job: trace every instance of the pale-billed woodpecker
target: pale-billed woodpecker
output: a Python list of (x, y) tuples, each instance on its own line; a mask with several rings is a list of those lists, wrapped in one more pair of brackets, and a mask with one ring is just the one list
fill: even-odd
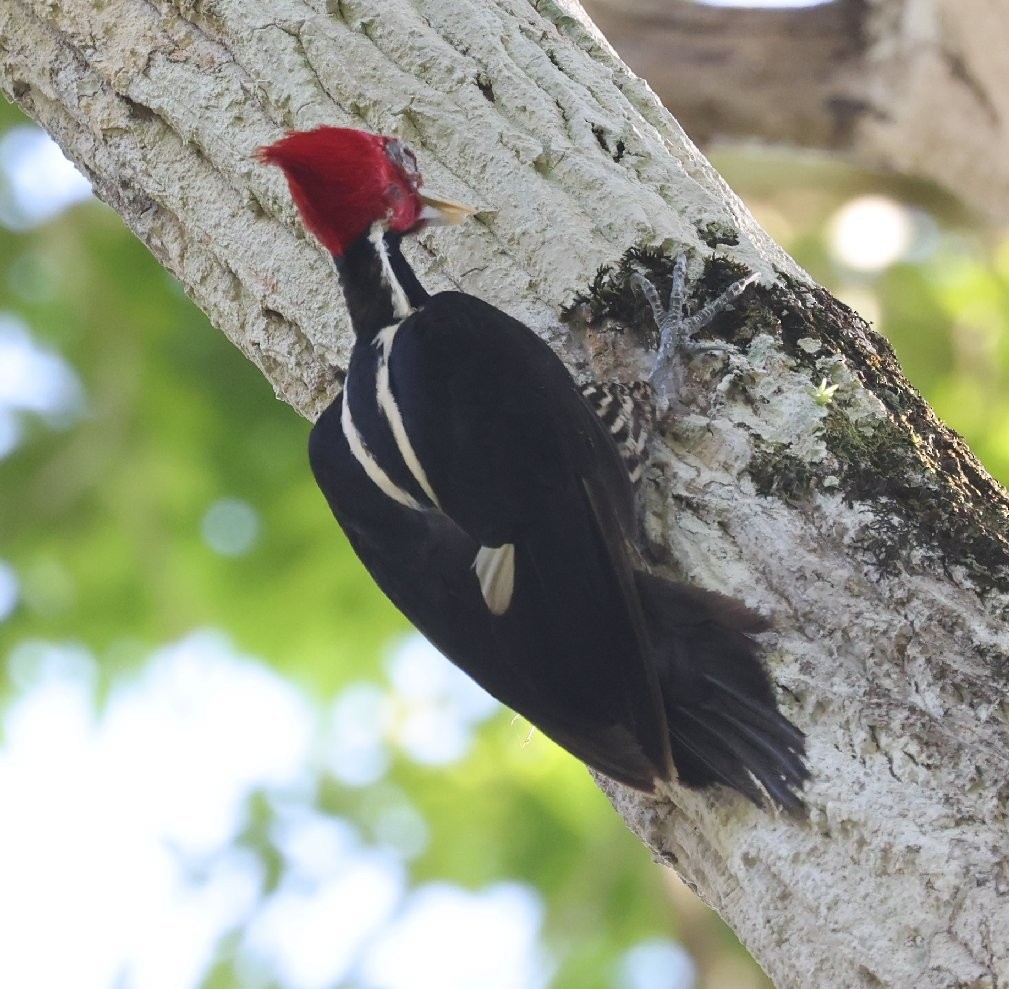
[(503, 702), (598, 772), (642, 791), (664, 790), (675, 780), (692, 787), (724, 783), (760, 805), (766, 795), (785, 809), (801, 807), (799, 792), (807, 777), (803, 734), (780, 713), (751, 635), (767, 627), (763, 619), (732, 599), (648, 574), (634, 565), (635, 505), (630, 476), (611, 434), (553, 350), (523, 324), (478, 298), (456, 291), (427, 294), (401, 253), (400, 239), (429, 223), (457, 221), (466, 208), (424, 195), (415, 156), (399, 139), (323, 126), (310, 132), (294, 132), (257, 152), (260, 161), (281, 167), (305, 225), (334, 257), (356, 337), (343, 388), (312, 429), (309, 450), (314, 477), (358, 556), (386, 595), (441, 652)]

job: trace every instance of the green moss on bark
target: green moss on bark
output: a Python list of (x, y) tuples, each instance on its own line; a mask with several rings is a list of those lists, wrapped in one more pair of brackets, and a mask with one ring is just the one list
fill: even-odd
[[(816, 490), (839, 491), (848, 503), (868, 505), (877, 521), (867, 524), (856, 542), (882, 572), (893, 573), (923, 554), (937, 558), (942, 565), (964, 567), (980, 590), (1009, 591), (1009, 495), (984, 469), (958, 435), (943, 424), (905, 378), (889, 343), (860, 317), (821, 288), (802, 284), (780, 273), (774, 287), (754, 286), (717, 317), (702, 335), (732, 343), (744, 350), (759, 333), (777, 338), (794, 371), (808, 369), (811, 392), (824, 377), (824, 366), (842, 367), (850, 385), (829, 402), (821, 436), (828, 455), (815, 463), (796, 455), (790, 443), (770, 443), (756, 438), (748, 471), (759, 494), (793, 503), (807, 500)], [(642, 347), (655, 348), (657, 335), (647, 302), (629, 287), (629, 276), (639, 270), (654, 283), (661, 296), (668, 297), (675, 255), (650, 247), (629, 249), (617, 264), (601, 268), (588, 290), (578, 296), (565, 312), (616, 333), (632, 332)], [(688, 284), (688, 312), (696, 312), (748, 271), (723, 257), (706, 258), (702, 277)], [(860, 386), (877, 398), (883, 415), (859, 414), (850, 392)]]

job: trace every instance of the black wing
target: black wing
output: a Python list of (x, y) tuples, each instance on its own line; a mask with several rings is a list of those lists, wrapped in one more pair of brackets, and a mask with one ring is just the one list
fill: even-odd
[[(346, 446), (335, 407), (326, 412), (313, 432), (312, 458), (316, 476), (360, 557), (386, 594), (452, 661), (579, 758), (610, 776), (644, 789), (673, 772), (664, 709), (625, 545), (626, 533), (633, 524), (633, 496), (618, 452), (558, 359), (529, 329), (478, 299), (456, 293), (436, 295), (398, 328), (389, 363), (393, 391), (409, 437), (445, 514), (414, 511), (389, 500), (370, 483)], [(515, 588), (504, 614), (490, 614), (473, 568), (479, 549), (514, 545)]]
[(309, 451), (314, 474), (336, 518), (362, 562), (391, 602), (445, 655), (505, 704), (517, 711), (577, 757), (612, 778), (643, 789), (651, 789), (657, 770), (631, 731), (604, 704), (602, 713), (582, 705), (586, 679), (575, 674), (573, 686), (555, 671), (544, 677), (544, 667), (550, 668), (549, 648), (519, 616), (531, 609), (538, 623), (545, 607), (525, 585), (518, 585), (514, 614), (503, 620), (490, 615), (472, 566), (480, 544), (440, 511), (416, 511), (381, 495), (351, 453), (340, 424), (342, 400), (339, 396), (320, 418), (311, 432)]
[(633, 492), (619, 452), (560, 360), (529, 328), (479, 299), (459, 293), (441, 293), (401, 325), (390, 358), (391, 381), (408, 433), (445, 514), (482, 546), (515, 545), (514, 596), (506, 612), (491, 619), (492, 631), (506, 653), (530, 662), (537, 695), (548, 710), (567, 712), (583, 741), (596, 733), (623, 730), (649, 763), (648, 780), (669, 777), (672, 767), (660, 687), (627, 549), (634, 525)]

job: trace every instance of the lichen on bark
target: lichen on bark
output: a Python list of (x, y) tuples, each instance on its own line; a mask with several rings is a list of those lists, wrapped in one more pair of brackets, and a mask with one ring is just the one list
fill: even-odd
[[(858, 315), (821, 288), (811, 289), (783, 272), (771, 287), (755, 286), (712, 321), (704, 336), (726, 341), (744, 352), (757, 336), (768, 334), (795, 371), (808, 373), (810, 403), (822, 405), (819, 447), (753, 435), (753, 451), (747, 471), (759, 496), (774, 496), (796, 505), (816, 490), (840, 492), (848, 503), (860, 502), (879, 517), (865, 524), (853, 547), (889, 576), (929, 551), (941, 565), (965, 567), (981, 590), (1009, 591), (1009, 496), (985, 471), (957, 434), (937, 418), (903, 374), (890, 344)], [(652, 281), (662, 299), (667, 296), (677, 250), (641, 244), (626, 251), (616, 263), (601, 267), (589, 286), (578, 292), (562, 314), (568, 324), (595, 340), (596, 373), (620, 376), (642, 369), (643, 359), (619, 367), (603, 359), (598, 339), (608, 334), (630, 335), (629, 347), (646, 353), (657, 346), (657, 333), (647, 302), (630, 286), (630, 276), (639, 271)], [(719, 296), (732, 282), (746, 274), (744, 266), (711, 252), (703, 260), (702, 274), (691, 285), (689, 306), (694, 312)], [(818, 395), (817, 382), (831, 387)]]

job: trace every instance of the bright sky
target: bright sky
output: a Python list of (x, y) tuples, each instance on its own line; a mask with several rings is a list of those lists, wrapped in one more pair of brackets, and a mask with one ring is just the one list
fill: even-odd
[(70, 425), (82, 414), (84, 406), (83, 389), (75, 372), (61, 356), (38, 343), (27, 324), (17, 317), (0, 310), (0, 462), (20, 444), (22, 435), (21, 418), (25, 413), (39, 416), (55, 427)]
[[(289, 989), (322, 989), (352, 975), (377, 989), (532, 989), (545, 984), (550, 966), (538, 943), (543, 907), (537, 892), (518, 884), (500, 884), (472, 893), (444, 883), (408, 890), (405, 865), (426, 845), (426, 825), (402, 794), (386, 794), (385, 844), (369, 846), (347, 820), (319, 815), (309, 801), (319, 779), (310, 767), (342, 759), (349, 709), (345, 698), (325, 712), (251, 656), (239, 655), (219, 633), (201, 632), (155, 652), (142, 670), (119, 681), (99, 713), (95, 705), (96, 661), (82, 648), (33, 642), (16, 646), (8, 661), (17, 696), (3, 714), (0, 781), (4, 812), (0, 817), (0, 925), (5, 934), (0, 966), (0, 986), (90, 989), (185, 989), (199, 985), (223, 936), (242, 927), (236, 955), (252, 986), (268, 978)], [(473, 728), (497, 707), (417, 636), (405, 640), (391, 655), (383, 703), (413, 727), (390, 738), (391, 719), (380, 720), (374, 745), (402, 745), (406, 754), (438, 762), (466, 754)], [(233, 848), (253, 793), (264, 793), (278, 816), (273, 837), (286, 865), (281, 887), (264, 899), (261, 865), (251, 853)], [(451, 750), (432, 738), (435, 722), (454, 739)]]
[(63, 155), (59, 149), (45, 133), (33, 125), (25, 124), (9, 128), (0, 140), (0, 169), (4, 180), (2, 188), (5, 194), (0, 197), (0, 224), (14, 230), (26, 230), (56, 216), (67, 207), (90, 197), (91, 185)]

